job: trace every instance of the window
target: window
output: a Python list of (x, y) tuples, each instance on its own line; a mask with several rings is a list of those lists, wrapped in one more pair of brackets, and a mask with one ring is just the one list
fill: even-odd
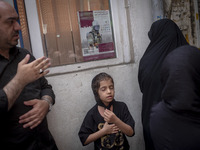
[(30, 42), (29, 33), (27, 21), (25, 8), (24, 1), (25, 0), (14, 0), (13, 3), (14, 1), (14, 6), (16, 10), (19, 15), (19, 22), (21, 26), (20, 36), (19, 45), (20, 46), (30, 51), (31, 53), (31, 46)]
[(42, 39), (42, 42), (44, 53), (47, 56), (52, 59), (52, 66), (58, 66), (62, 65), (103, 59), (114, 58), (116, 57), (112, 26), (109, 3), (109, 0), (55, 0), (51, 1), (47, 0), (36, 0), (37, 4), (37, 8), (39, 19), (40, 31)]
[[(129, 3), (126, 2), (126, 0), (110, 0), (110, 9), (112, 21), (114, 41), (115, 45), (115, 53), (116, 57), (111, 59), (104, 59), (97, 61), (90, 61), (65, 65), (60, 65), (53, 67), (50, 68), (50, 73), (47, 75), (55, 75), (68, 73), (76, 71), (80, 71), (95, 68), (107, 67), (121, 64), (128, 63), (132, 60), (131, 56), (130, 49), (132, 49), (132, 43), (130, 43), (130, 41), (129, 36), (130, 38), (132, 33), (130, 30), (130, 26), (128, 29), (130, 22), (127, 22), (129, 17), (127, 14), (129, 6)], [(38, 15), (39, 17), (37, 1), (35, 0), (24, 0), (25, 5), (29, 31), (32, 50), (33, 55), (37, 58), (44, 56), (45, 52), (44, 47), (43, 49), (44, 43), (42, 40), (41, 27), (40, 26)]]

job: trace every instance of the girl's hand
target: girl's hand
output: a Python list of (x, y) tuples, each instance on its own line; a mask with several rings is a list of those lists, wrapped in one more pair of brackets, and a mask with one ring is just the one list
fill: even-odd
[(105, 134), (111, 134), (116, 133), (120, 130), (119, 129), (115, 124), (108, 124), (108, 122), (105, 122), (104, 126), (103, 126), (102, 130), (104, 130)]
[(109, 123), (115, 123), (116, 119), (117, 121), (117, 116), (111, 111), (107, 109), (104, 111), (104, 120)]

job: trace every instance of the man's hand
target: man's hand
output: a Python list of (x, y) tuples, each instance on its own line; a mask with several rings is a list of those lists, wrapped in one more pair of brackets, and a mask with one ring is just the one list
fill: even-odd
[[(29, 59), (30, 59), (30, 55), (28, 54), (18, 65), (17, 73), (15, 77), (15, 79), (17, 79), (19, 80), (21, 84), (25, 85), (36, 80), (45, 75), (49, 72), (49, 70), (45, 70), (50, 66), (50, 62), (49, 58), (42, 57), (35, 60), (30, 63), (28, 63)], [(42, 69), (42, 73), (41, 71)]]
[[(12, 107), (15, 101), (20, 94), (21, 92), (27, 84), (36, 80), (45, 75), (50, 71), (48, 70), (46, 70), (50, 65), (49, 59), (47, 59), (44, 57), (42, 57), (33, 61), (34, 62), (28, 63), (30, 56), (28, 53), (25, 58), (18, 64), (17, 74), (14, 77), (3, 89), (7, 96), (8, 100), (8, 111)], [(40, 71), (41, 70), (44, 72), (40, 73)]]
[(116, 119), (117, 121), (117, 116), (111, 111), (107, 109), (104, 111), (104, 120), (109, 123), (115, 123)]
[(32, 129), (39, 125), (47, 114), (49, 109), (49, 105), (45, 100), (41, 100), (35, 99), (34, 100), (26, 101), (23, 103), (28, 106), (32, 106), (33, 107), (32, 110), (28, 111), (28, 112), (21, 116), (20, 117), (19, 123), (24, 124), (23, 127), (25, 128), (30, 127), (28, 128)]

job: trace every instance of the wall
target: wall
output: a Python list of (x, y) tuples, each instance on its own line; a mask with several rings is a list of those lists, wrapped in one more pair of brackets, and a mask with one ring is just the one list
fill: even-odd
[[(164, 0), (163, 2), (164, 14), (165, 14), (164, 16), (173, 20), (179, 27), (183, 33), (186, 39), (189, 43), (190, 44), (195, 46), (199, 48), (200, 46), (200, 40), (199, 19), (198, 0), (189, 0), (191, 1), (185, 0), (178, 0), (174, 1), (170, 0)], [(159, 0), (154, 0), (157, 1)]]
[(5, 0), (12, 5), (13, 7), (14, 5), (13, 4), (13, 0)]
[[(128, 138), (130, 144), (132, 149), (139, 150), (143, 150), (144, 146), (142, 133), (141, 118), (141, 94), (139, 89), (137, 77), (138, 69), (138, 64), (141, 57), (149, 42), (147, 35), (149, 29), (152, 22), (151, 11), (151, 2), (148, 0), (133, 0), (127, 2), (126, 7), (129, 18), (129, 33), (131, 38), (130, 43), (132, 48), (131, 53), (134, 59), (134, 63), (130, 63), (118, 65), (110, 67), (96, 68), (94, 69), (69, 73), (56, 76), (48, 77), (49, 82), (52, 84), (57, 97), (56, 99), (56, 103), (52, 110), (48, 115), (49, 125), (51, 131), (54, 136), (58, 146), (60, 150), (78, 150), (82, 149), (87, 150), (93, 150), (93, 143), (83, 148), (77, 135), (81, 124), (87, 112), (95, 103), (95, 101), (90, 86), (92, 78), (97, 74), (101, 72), (106, 72), (113, 76), (114, 80), (115, 80), (116, 96), (115, 95), (116, 100), (124, 101), (127, 105), (136, 123), (135, 131), (136, 133), (134, 137)], [(123, 32), (122, 28), (120, 32)]]
[(76, 150), (83, 149), (88, 150), (93, 149), (93, 143), (83, 148), (78, 137), (78, 131), (83, 120), (87, 112), (95, 103), (94, 97), (90, 88), (91, 80), (94, 76), (100, 72), (106, 72), (112, 75), (115, 81), (116, 94), (115, 96), (116, 100), (124, 101), (127, 105), (136, 122), (136, 136), (129, 138), (130, 145), (135, 149), (139, 150), (143, 148), (143, 143), (141, 129), (140, 111), (141, 107), (141, 101), (140, 92), (138, 88), (137, 79), (137, 69), (136, 65), (132, 64), (127, 64), (118, 66), (106, 68), (102, 68), (73, 73), (66, 75), (62, 75), (54, 77), (49, 77), (48, 79), (53, 86), (57, 97), (57, 102), (52, 111), (48, 114), (49, 124), (50, 128), (56, 140), (60, 150)]
[[(118, 42), (116, 43), (118, 50), (118, 57), (123, 60), (123, 62), (114, 64), (114, 59), (107, 62), (113, 61), (111, 66), (106, 65), (106, 59), (103, 66), (88, 68), (89, 63), (79, 64), (82, 68), (87, 68), (80, 70), (66, 71), (61, 69), (68, 69), (73, 66), (65, 66), (65, 68), (60, 68), (61, 74), (58, 72), (47, 77), (48, 81), (52, 85), (56, 95), (56, 103), (53, 107), (51, 112), (48, 115), (49, 127), (57, 143), (59, 150), (93, 150), (93, 143), (83, 148), (77, 135), (82, 122), (87, 112), (95, 103), (95, 102), (90, 85), (93, 77), (100, 72), (106, 72), (114, 77), (116, 94), (115, 99), (126, 103), (136, 123), (135, 130), (136, 133), (134, 137), (128, 138), (131, 150), (143, 150), (144, 146), (141, 121), (141, 102), (142, 96), (139, 89), (137, 76), (138, 72), (138, 63), (149, 42), (147, 34), (152, 22), (151, 1), (147, 0), (124, 0), (124, 5), (120, 6), (126, 8), (127, 26), (125, 26), (123, 21), (119, 20), (119, 24), (115, 34)], [(38, 25), (30, 23), (31, 19), (34, 23), (38, 22), (35, 5), (35, 1), (29, 0), (25, 0), (26, 4), (31, 6), (31, 8), (27, 8), (28, 18), (30, 30), (32, 46), (33, 52), (40, 51), (39, 53), (32, 53), (37, 57), (41, 56), (41, 38), (38, 38)], [(114, 8), (117, 2), (121, 2), (123, 0), (112, 0)], [(124, 17), (124, 14), (120, 14), (112, 19), (119, 19), (119, 17)], [(121, 35), (125, 35), (127, 37), (121, 37)], [(120, 45), (125, 45), (124, 47), (120, 47)], [(95, 63), (100, 63), (100, 61), (96, 61)], [(53, 73), (56, 69), (52, 69)]]

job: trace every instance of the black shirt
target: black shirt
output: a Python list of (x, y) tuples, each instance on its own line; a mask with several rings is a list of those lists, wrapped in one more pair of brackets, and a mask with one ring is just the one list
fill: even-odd
[(31, 55), (29, 62), (36, 60), (27, 50), (17, 47), (13, 47), (15, 48), (10, 49), (10, 58), (9, 60), (4, 57), (0, 55), (0, 116), (1, 120), (0, 129), (0, 143), (1, 147), (3, 146), (7, 150), (13, 149), (30, 150), (37, 150), (41, 149), (50, 150), (57, 149), (54, 140), (49, 132), (46, 117), (35, 129), (23, 128), (23, 124), (19, 124), (19, 117), (27, 112), (33, 108), (23, 104), (24, 101), (35, 99), (40, 99), (42, 96), (47, 95), (51, 96), (54, 102), (55, 96), (51, 85), (48, 84), (47, 80), (43, 77), (27, 85), (16, 100), (12, 108), (8, 112), (8, 102), (7, 97), (4, 91), (3, 92), (3, 87), (14, 77), (17, 71), (18, 64), (27, 54)]
[[(104, 123), (105, 123), (104, 119), (100, 114), (98, 110), (98, 106), (97, 103), (94, 107), (89, 110), (81, 126), (79, 133), (79, 137), (83, 145), (90, 134), (94, 133), (103, 128)], [(129, 145), (125, 135), (120, 131), (119, 133), (106, 135), (94, 141), (94, 149), (97, 150), (113, 150), (120, 149), (127, 150), (129, 149)], [(125, 123), (131, 126), (134, 131), (134, 127), (135, 123), (125, 103), (117, 101), (116, 100), (113, 104), (113, 111), (116, 116)]]
[(162, 84), (163, 82), (164, 87), (162, 91), (162, 98), (164, 102), (168, 108), (179, 113), (183, 115), (186, 115), (192, 118), (192, 117), (196, 118), (197, 117), (198, 122), (199, 121), (200, 115), (200, 65), (199, 67), (200, 59), (200, 52), (196, 47), (190, 46), (183, 46), (178, 48), (172, 52), (168, 55), (163, 63), (161, 70)]

